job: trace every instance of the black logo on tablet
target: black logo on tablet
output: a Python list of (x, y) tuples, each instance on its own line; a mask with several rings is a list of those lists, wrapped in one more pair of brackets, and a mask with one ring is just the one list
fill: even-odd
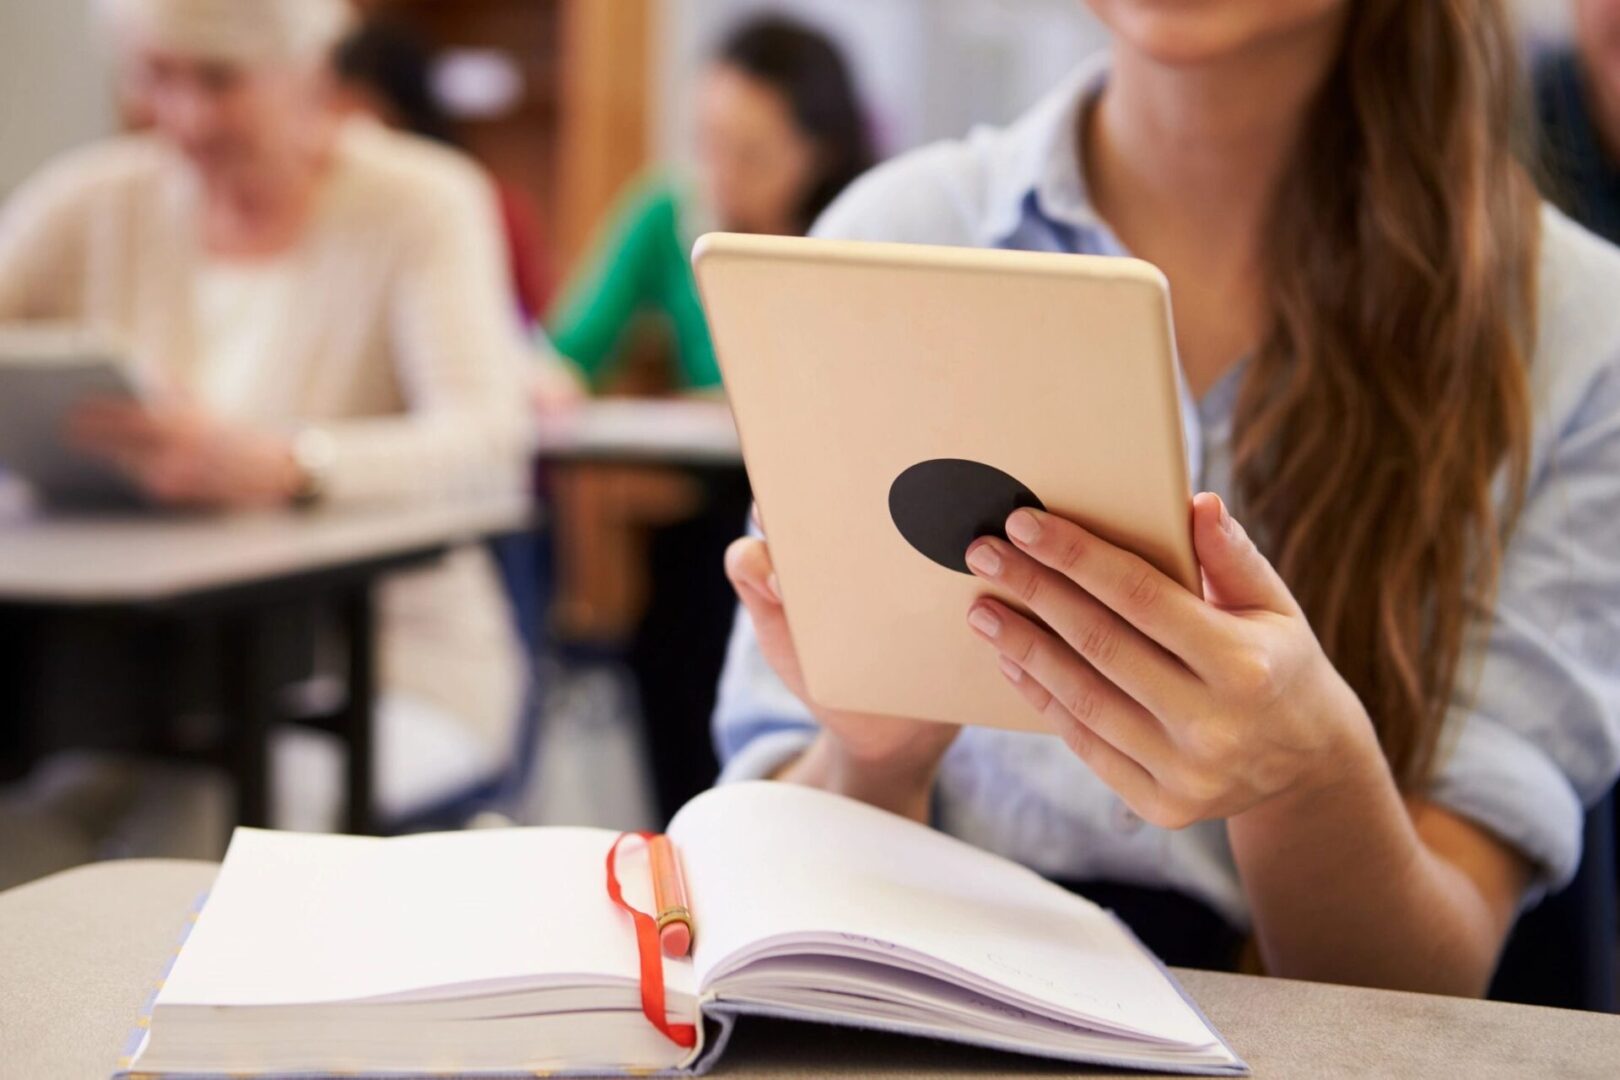
[(900, 534), (912, 547), (932, 561), (952, 571), (970, 575), (965, 559), (967, 548), (979, 537), (993, 536), (1005, 539), (1004, 523), (1015, 509), (1032, 508), (1044, 511), (1046, 507), (1029, 488), (1005, 472), (982, 463), (958, 459), (934, 459), (913, 465), (894, 480), (889, 493), (889, 513)]

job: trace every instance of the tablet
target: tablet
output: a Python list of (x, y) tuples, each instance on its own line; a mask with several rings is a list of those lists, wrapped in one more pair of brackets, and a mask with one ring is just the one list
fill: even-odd
[(0, 325), (0, 469), (17, 475), (31, 487), (36, 498), (50, 506), (68, 508), (125, 507), (145, 502), (135, 485), (108, 462), (76, 450), (65, 442), (64, 433), (69, 417), (82, 404), (97, 399), (132, 400), (139, 397), (128, 367), (118, 351), (101, 338), (76, 328), (47, 325)]
[(1006, 516), (1018, 506), (1038, 506), (1072, 519), (1146, 558), (1191, 591), (1202, 588), (1191, 541), (1191, 502), (1167, 281), (1155, 267), (1132, 259), (716, 234), (701, 238), (693, 255), (700, 287), (809, 695), (823, 707), (1041, 732), (1047, 727), (1000, 674), (993, 653), (966, 625), (967, 610), (989, 587), (966, 570), (965, 551), (976, 537), (1001, 533)]

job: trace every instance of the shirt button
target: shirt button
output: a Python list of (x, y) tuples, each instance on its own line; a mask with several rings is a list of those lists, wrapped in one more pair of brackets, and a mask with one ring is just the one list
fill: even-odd
[(1139, 832), (1145, 824), (1144, 820), (1133, 811), (1121, 800), (1116, 799), (1113, 804), (1111, 819), (1111, 823), (1115, 831), (1121, 835), (1130, 836)]

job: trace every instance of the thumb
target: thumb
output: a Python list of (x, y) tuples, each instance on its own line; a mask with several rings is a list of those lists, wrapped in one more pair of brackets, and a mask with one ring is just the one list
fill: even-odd
[(1257, 609), (1285, 613), (1297, 610), (1291, 592), (1218, 495), (1203, 492), (1195, 497), (1193, 505), (1193, 535), (1195, 550), (1204, 575), (1207, 599), (1216, 606), (1230, 610)]
[(782, 601), (768, 546), (765, 541), (752, 537), (744, 537), (733, 542), (727, 549), (724, 560), (725, 572), (741, 599), (752, 608), (756, 602), (771, 607), (780, 608)]
[(726, 572), (753, 625), (761, 653), (791, 691), (802, 700), (808, 701), (800, 665), (782, 604), (780, 592), (767, 544), (760, 539), (745, 537), (734, 542), (727, 551), (725, 559)]

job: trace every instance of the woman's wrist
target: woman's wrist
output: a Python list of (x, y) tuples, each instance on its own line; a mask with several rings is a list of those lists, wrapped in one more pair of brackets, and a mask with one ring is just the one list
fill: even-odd
[(834, 732), (823, 729), (805, 752), (778, 773), (777, 779), (827, 790), (923, 822), (928, 821), (932, 791), (943, 753), (930, 746), (920, 752), (909, 748), (880, 754), (859, 751)]
[(1345, 685), (1338, 705), (1322, 716), (1326, 734), (1313, 768), (1301, 775), (1295, 784), (1228, 821), (1235, 845), (1243, 846), (1239, 836), (1264, 837), (1263, 847), (1275, 851), (1295, 839), (1314, 844), (1323, 829), (1333, 829), (1365, 811), (1377, 818), (1379, 809), (1400, 805), (1400, 794), (1369, 718), (1350, 688)]

